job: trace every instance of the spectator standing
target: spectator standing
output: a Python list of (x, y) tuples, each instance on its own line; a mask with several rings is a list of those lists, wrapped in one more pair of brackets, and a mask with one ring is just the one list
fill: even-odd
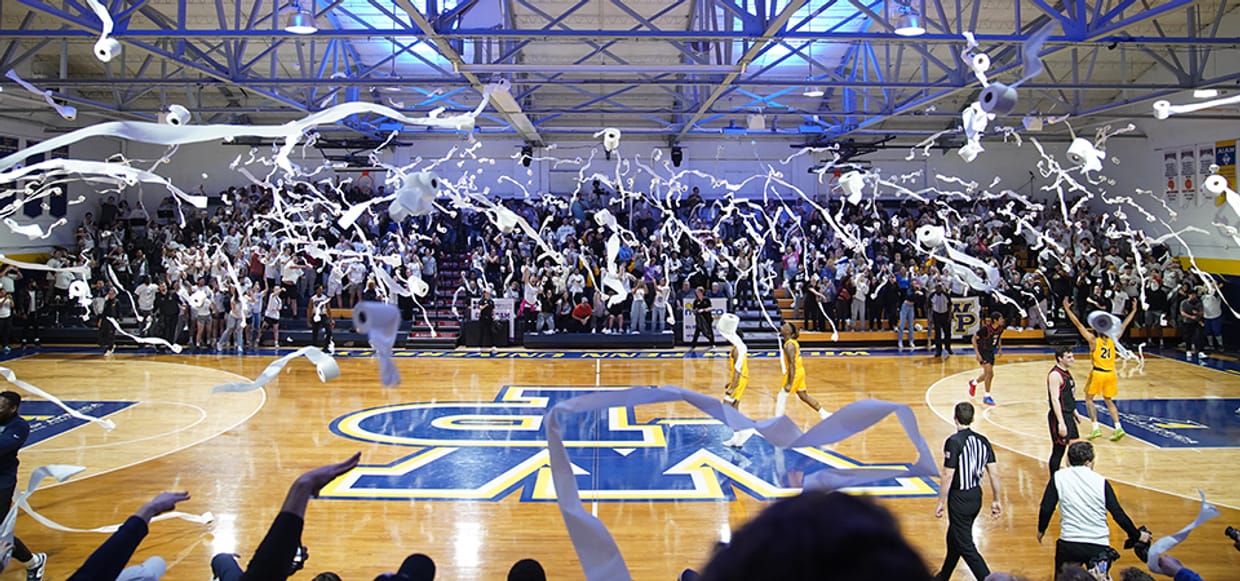
[(11, 294), (4, 288), (0, 286), (0, 342), (3, 346), (3, 350), (4, 354), (8, 354), (11, 350), (10, 344), (11, 340), (14, 305), (14, 301)]

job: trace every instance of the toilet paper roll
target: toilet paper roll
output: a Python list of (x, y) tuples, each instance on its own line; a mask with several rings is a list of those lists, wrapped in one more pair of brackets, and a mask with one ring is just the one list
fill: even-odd
[(74, 280), (70, 285), (68, 291), (69, 298), (74, 299), (91, 298), (92, 294), (88, 284), (83, 280)]
[(732, 342), (734, 338), (740, 339), (736, 332), (739, 324), (739, 317), (732, 313), (725, 313), (720, 316), (716, 323), (716, 327), (724, 338)]
[(1073, 140), (1066, 155), (1072, 164), (1078, 166), (1083, 166), (1084, 171), (1099, 171), (1103, 168), (1101, 160), (1105, 158), (1105, 153), (1098, 151), (1089, 140), (1078, 137)]
[(945, 231), (942, 226), (928, 224), (917, 227), (916, 236), (919, 243), (929, 248), (936, 248), (943, 245), (945, 240)]
[(400, 374), (393, 360), (393, 350), (401, 321), (400, 311), (395, 305), (364, 300), (353, 309), (353, 320), (355, 329), (359, 332), (367, 334), (369, 342), (379, 361), (381, 383), (385, 386), (400, 384)]
[(970, 141), (957, 150), (957, 154), (967, 163), (970, 163), (975, 160), (980, 152), (984, 151), (979, 143)]
[(94, 51), (96, 58), (102, 62), (109, 62), (118, 55), (119, 55), (122, 49), (121, 44), (115, 39), (108, 37), (102, 37), (94, 44)]
[(1018, 98), (1016, 89), (999, 82), (993, 82), (982, 91), (979, 101), (983, 110), (994, 115), (1005, 115), (1011, 112), (1016, 106)]
[(1227, 179), (1220, 175), (1212, 175), (1207, 177), (1203, 183), (1203, 188), (1209, 193), (1217, 196), (1227, 192)]
[(621, 133), (619, 129), (609, 128), (604, 134), (604, 146), (607, 151), (613, 151), (617, 149), (621, 138)]
[(860, 203), (863, 189), (865, 184), (863, 175), (859, 172), (855, 171), (851, 171), (842, 175), (839, 179), (839, 183), (849, 203), (855, 205)]
[(395, 193), (395, 198), (389, 207), (389, 215), (395, 220), (402, 220), (408, 215), (419, 216), (428, 215), (434, 211), (434, 200), (439, 194), (440, 179), (434, 172), (417, 172), (406, 177), (404, 183)]
[(991, 62), (987, 54), (983, 53), (976, 53), (971, 60), (971, 68), (976, 73), (984, 73), (988, 71), (991, 65)]
[(184, 107), (178, 104), (173, 104), (168, 106), (169, 110), (162, 119), (166, 124), (174, 126), (184, 126), (189, 124), (191, 120), (190, 112)]

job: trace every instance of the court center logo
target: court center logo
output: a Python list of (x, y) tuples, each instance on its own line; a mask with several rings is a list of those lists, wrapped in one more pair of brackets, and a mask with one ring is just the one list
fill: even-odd
[[(629, 387), (579, 387), (507, 386), (490, 402), (417, 402), (391, 405), (348, 413), (332, 422), (330, 430), (341, 436), (368, 442), (411, 448), (411, 453), (387, 465), (362, 465), (323, 489), (320, 497), (342, 499), (439, 500), (499, 501), (519, 491), (521, 501), (553, 501), (555, 497), (542, 416), (556, 403), (587, 393)], [(769, 500), (799, 494), (804, 476), (822, 469), (908, 467), (904, 464), (869, 465), (822, 448), (777, 449), (758, 436), (750, 439), (739, 452), (721, 444), (732, 432), (711, 418), (658, 418), (638, 423), (632, 409), (616, 407), (597, 414), (580, 414), (566, 424), (564, 438), (583, 499), (601, 501), (732, 500), (738, 490), (758, 499)], [(934, 496), (938, 492), (933, 482), (923, 478), (900, 478), (849, 490), (854, 493), (901, 497)]]

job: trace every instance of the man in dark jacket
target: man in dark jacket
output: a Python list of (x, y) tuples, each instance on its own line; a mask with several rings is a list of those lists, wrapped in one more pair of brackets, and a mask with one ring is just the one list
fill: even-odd
[[(11, 391), (2, 391), (0, 395), (0, 520), (4, 519), (10, 509), (17, 483), (18, 467), (20, 463), (18, 453), (28, 438), (30, 431), (28, 422), (18, 414), (22, 399), (20, 395)], [(12, 540), (12, 556), (26, 565), (28, 581), (42, 581), (47, 559), (46, 553), (33, 554), (19, 538), (14, 536)], [(0, 547), (6, 555), (10, 547)]]

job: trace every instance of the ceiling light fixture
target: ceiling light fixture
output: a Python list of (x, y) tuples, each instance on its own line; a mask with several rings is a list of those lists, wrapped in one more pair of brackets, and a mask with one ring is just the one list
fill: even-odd
[(287, 33), (302, 35), (310, 35), (318, 32), (314, 16), (312, 13), (304, 9), (298, 4), (294, 4), (295, 12), (290, 13), (287, 20), (287, 24), (284, 29)]
[(923, 36), (926, 32), (925, 28), (921, 26), (918, 16), (912, 13), (907, 13), (899, 16), (896, 27), (894, 31), (897, 35), (908, 37)]
[(914, 37), (924, 35), (927, 30), (921, 25), (919, 12), (911, 6), (910, 0), (887, 0), (886, 9), (886, 17), (895, 34), (906, 37)]
[(820, 87), (816, 86), (807, 86), (802, 94), (806, 97), (813, 98), (818, 98), (822, 97), (826, 94)]
[(1199, 89), (1195, 89), (1193, 93), (1194, 98), (1201, 99), (1210, 99), (1218, 97), (1219, 91), (1213, 88), (1201, 88)]

